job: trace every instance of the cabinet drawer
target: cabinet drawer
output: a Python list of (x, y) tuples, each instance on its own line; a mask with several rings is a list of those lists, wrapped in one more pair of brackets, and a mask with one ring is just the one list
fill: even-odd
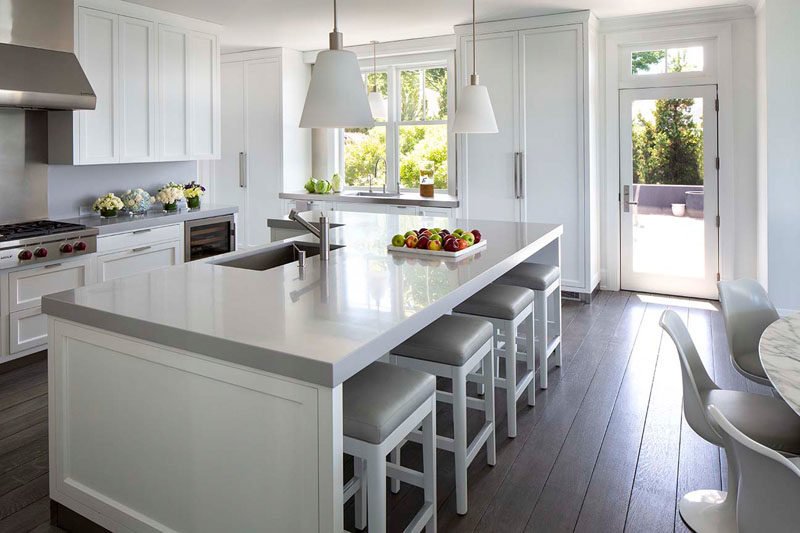
[(13, 312), (38, 306), (40, 306), (41, 296), (79, 287), (85, 285), (89, 278), (88, 271), (88, 263), (81, 261), (70, 261), (68, 262), (51, 264), (29, 269), (14, 271), (9, 274), (9, 310)]
[(100, 282), (142, 273), (174, 265), (180, 262), (181, 251), (180, 246), (180, 241), (174, 241), (155, 245), (149, 245), (120, 252), (101, 255), (97, 258), (99, 270), (98, 277)]
[(35, 307), (21, 311), (12, 313), (9, 318), (10, 322), (9, 334), (9, 353), (14, 354), (32, 348), (45, 345), (47, 341), (47, 315), (43, 314), (40, 307)]
[(139, 247), (165, 241), (180, 240), (182, 235), (182, 224), (173, 224), (171, 225), (161, 226), (134, 231), (99, 237), (97, 240), (97, 249), (98, 253), (102, 253), (121, 250), (128, 250)]
[(449, 208), (439, 208), (423, 207), (419, 207), (419, 216), (440, 217), (452, 217), (452, 210)]
[(386, 205), (386, 212), (390, 214), (395, 214), (418, 215), (418, 207), (411, 205)]

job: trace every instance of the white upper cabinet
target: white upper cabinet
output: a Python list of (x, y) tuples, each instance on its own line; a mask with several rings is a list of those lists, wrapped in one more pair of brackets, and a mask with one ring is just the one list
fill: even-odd
[(207, 159), (219, 158), (220, 151), (219, 60), (218, 36), (220, 26), (117, 0), (77, 0), (75, 10), (75, 32), (76, 54), (97, 96), (96, 110), (49, 112), (50, 162), (58, 164), (96, 164)]

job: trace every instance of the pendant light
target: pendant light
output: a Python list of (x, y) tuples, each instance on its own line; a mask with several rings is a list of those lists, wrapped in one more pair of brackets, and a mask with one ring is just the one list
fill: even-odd
[(329, 35), (330, 49), (319, 52), (313, 70), (299, 127), (308, 128), (365, 128), (372, 127), (374, 123), (357, 59), (354, 53), (343, 49), (343, 35), (338, 31), (337, 20), (336, 0), (333, 0), (334, 14), (334, 29)]
[(373, 40), (371, 43), (373, 47), (373, 85), (372, 89), (368, 94), (368, 100), (373, 118), (376, 120), (386, 121), (388, 117), (388, 106), (382, 95), (377, 88), (377, 80), (378, 82), (376, 64), (376, 45), (378, 42)]
[(489, 95), (486, 87), (479, 85), (479, 78), (476, 72), (476, 39), (475, 0), (472, 0), (472, 45), (473, 69), (470, 79), (470, 84), (464, 87), (461, 92), (453, 124), (453, 130), (457, 133), (497, 133), (498, 129)]

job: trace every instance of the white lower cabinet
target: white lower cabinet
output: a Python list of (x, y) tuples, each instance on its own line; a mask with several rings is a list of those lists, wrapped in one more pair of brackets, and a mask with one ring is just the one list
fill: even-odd
[(101, 282), (146, 272), (174, 265), (179, 263), (182, 252), (180, 240), (153, 245), (148, 245), (119, 252), (105, 254), (98, 256), (98, 282)]
[(385, 205), (385, 212), (391, 214), (418, 215), (420, 207), (412, 205)]
[(10, 322), (9, 353), (14, 354), (36, 347), (43, 346), (47, 341), (47, 317), (42, 312), (40, 307), (37, 307), (17, 312), (11, 313), (9, 318)]
[(387, 213), (387, 205), (381, 204), (362, 203), (344, 202), (339, 202), (337, 203), (331, 203), (330, 209), (337, 211), (359, 212), (374, 213)]

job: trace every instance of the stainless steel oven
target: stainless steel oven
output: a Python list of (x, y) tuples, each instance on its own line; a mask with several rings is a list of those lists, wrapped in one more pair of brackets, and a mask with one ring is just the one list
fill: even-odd
[(184, 226), (184, 261), (188, 262), (226, 253), (235, 250), (235, 227), (234, 214), (222, 216), (185, 221)]

